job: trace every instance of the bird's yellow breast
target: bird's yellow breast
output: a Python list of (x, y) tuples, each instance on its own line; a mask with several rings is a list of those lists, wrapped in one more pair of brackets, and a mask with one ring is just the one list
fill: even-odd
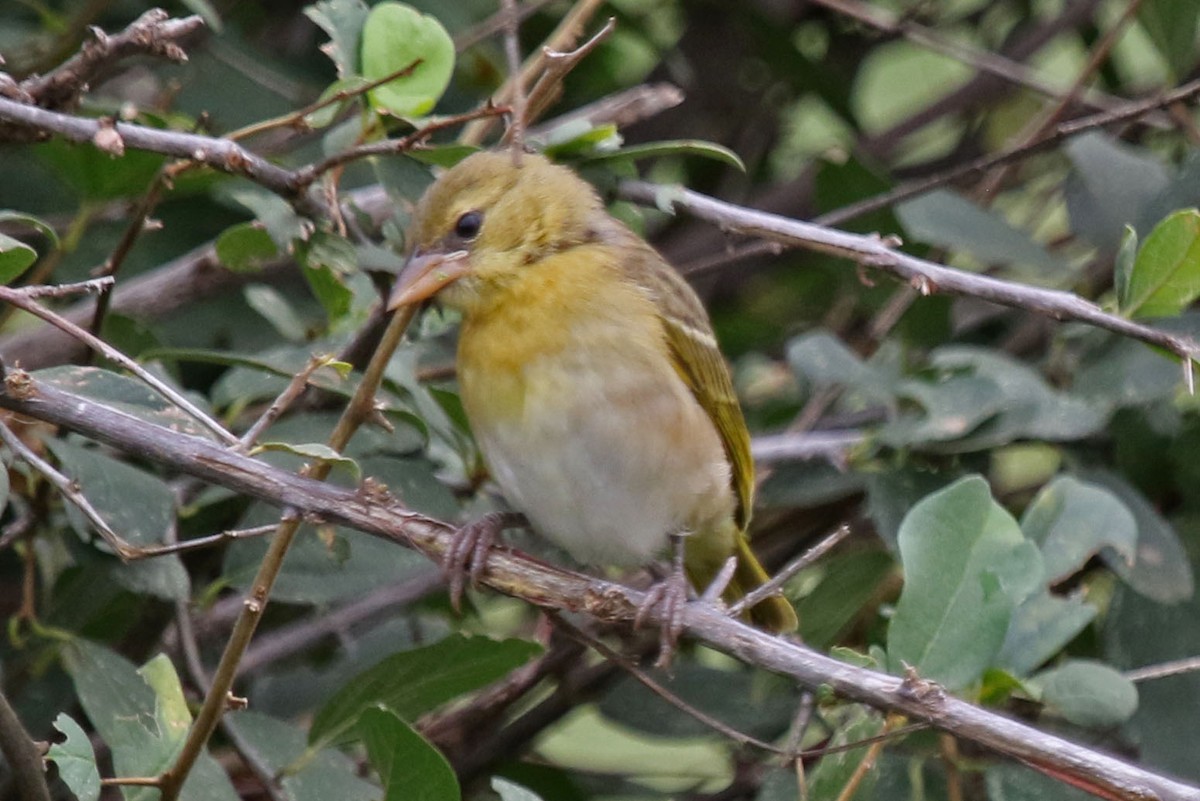
[(465, 309), (459, 343), (458, 366), (463, 401), (476, 427), (494, 418), (519, 417), (540, 397), (575, 390), (562, 384), (574, 372), (569, 369), (575, 361), (598, 373), (636, 370), (649, 363), (657, 367), (668, 358), (666, 341), (654, 305), (636, 286), (617, 280), (607, 249), (600, 245), (584, 245), (519, 268), (516, 277), (487, 293), (484, 298)]

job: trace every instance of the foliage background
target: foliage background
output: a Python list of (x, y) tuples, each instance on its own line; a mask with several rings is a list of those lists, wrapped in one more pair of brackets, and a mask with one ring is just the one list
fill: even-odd
[[(1177, 362), (1135, 340), (1038, 314), (914, 289), (832, 257), (794, 251), (766, 257), (707, 223), (618, 200), (617, 179), (633, 175), (631, 162), (591, 158), (614, 142), (606, 129), (560, 147), (705, 295), (764, 455), (755, 540), (776, 567), (843, 522), (852, 536), (789, 583), (807, 644), (900, 673), (906, 663), (958, 693), (1188, 781), (1200, 781), (1193, 734), (1200, 685), (1192, 673), (1152, 679), (1130, 671), (1194, 655), (1200, 642), (1191, 566), (1197, 555), (1200, 415)], [(616, 31), (568, 75), (552, 117), (637, 84), (675, 83), (685, 100), (619, 130), (625, 144), (693, 138), (727, 146), (746, 170), (681, 149), (638, 163), (643, 176), (799, 219), (842, 213), (848, 205), (1043, 137), (1057, 125), (1186, 83), (1197, 76), (1197, 9), (1173, 0), (967, 0), (939, 3), (619, 0), (599, 10), (617, 19)], [(449, 611), (434, 567), (418, 555), (356, 533), (309, 528), (289, 555), (236, 689), (252, 705), (215, 738), (185, 797), (260, 797), (262, 776), (288, 767), (276, 798), (417, 797), (455, 797), (453, 769), (473, 797), (522, 797), (500, 775), (547, 798), (796, 798), (794, 772), (713, 732), (549, 633), (531, 606), (481, 590), (463, 616)], [(0, 550), (0, 610), (11, 625), (0, 652), (4, 692), (35, 739), (58, 739), (57, 770), (88, 772), (94, 750), (103, 775), (154, 773), (168, 766), (264, 550), (261, 539), (123, 566), (36, 472), (7, 452), (9, 500)], [(173, 182), (120, 270), (119, 288), (213, 242), (240, 278), (203, 293), (193, 285), (105, 319), (104, 338), (182, 388), (236, 430), (243, 430), (313, 353), (339, 353), (373, 322), (377, 278), (399, 267), (406, 205), (430, 180), (428, 157), (355, 161), (339, 177), (342, 192), (381, 185), (397, 203), (380, 225), (356, 218), (347, 238), (327, 226), (307, 232), (291, 209), (244, 179), (195, 170)], [(1200, 271), (1196, 115), (1184, 102), (1118, 125), (1097, 126), (991, 170), (946, 181), (922, 194), (837, 221), (846, 230), (902, 237), (907, 253), (1023, 284), (1066, 289), (1124, 315), (1191, 336)], [(80, 114), (132, 113), (140, 123), (220, 135), (304, 107), (341, 76), (319, 47), (329, 38), (299, 3), (193, 2), (170, 11), (204, 13), (210, 24), (180, 65), (135, 58), (95, 80)], [(496, 506), (452, 392), (452, 318), (429, 313), (391, 367), (383, 395), (395, 433), (364, 428), (345, 452), (358, 466), (334, 471), (342, 484), (373, 475), (417, 511), (460, 523)], [(21, 282), (77, 282), (110, 257), (164, 159), (131, 150), (122, 158), (55, 140), (2, 146), (0, 208), (43, 218), (58, 232), (57, 243), (8, 218), (0, 231), (36, 247), (40, 260)], [(116, 531), (138, 545), (272, 523), (272, 509), (58, 431), (7, 422), (73, 479)], [(807, 761), (810, 797), (909, 798), (1062, 798), (1079, 793), (973, 748), (926, 732)], [(670, 686), (687, 701), (764, 740), (786, 742), (800, 702), (798, 689), (710, 650), (682, 655)], [(47, 71), (77, 49), (90, 24), (115, 33), (147, 8), (139, 1), (12, 3), (0, 10), (0, 52), (12, 77)], [(25, 317), (5, 312), (0, 354), (84, 394), (137, 406), (128, 384), (84, 369)], [(451, 732), (434, 712), (529, 659), (539, 639), (564, 661), (494, 718)], [(311, 134), (278, 129), (250, 146), (292, 167), (406, 127), (353, 104), (334, 126)], [(498, 86), (506, 71), (498, 34), (461, 47), (437, 114), (469, 111)], [(269, 430), (271, 442), (324, 442), (349, 384), (326, 369), (314, 379), (324, 388)], [(801, 741), (808, 747), (854, 741), (895, 725), (878, 713), (822, 696)], [(493, 2), (421, 3), (461, 43), (497, 12)], [(522, 25), (522, 52), (534, 52), (570, 6), (539, 2)], [(347, 702), (361, 672), (392, 658), (378, 674), (391, 693), (379, 709)], [(525, 728), (510, 725), (555, 692), (562, 714)], [(294, 470), (313, 452), (274, 450), (260, 458)], [(781, 441), (818, 454), (790, 460), (766, 454)], [(321, 10), (344, 26), (355, 4), (337, 0)], [(516, 534), (513, 543), (563, 562), (536, 540)], [(474, 667), (432, 689), (418, 681)], [(306, 739), (326, 747), (298, 768)]]

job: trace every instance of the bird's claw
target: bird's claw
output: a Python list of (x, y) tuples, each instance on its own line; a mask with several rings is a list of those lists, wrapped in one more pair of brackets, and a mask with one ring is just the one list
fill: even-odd
[(491, 512), (459, 528), (453, 535), (452, 540), (441, 561), (441, 567), (448, 580), (451, 606), (456, 612), (460, 611), (462, 597), (469, 577), (471, 586), (476, 586), (482, 578), (490, 551), (501, 531), (507, 528), (525, 524), (525, 518), (518, 513), (506, 512)]
[(654, 667), (669, 668), (683, 630), (683, 610), (688, 600), (688, 582), (683, 569), (683, 538), (672, 536), (674, 555), (672, 569), (664, 579), (650, 587), (635, 614), (634, 623), (635, 628), (640, 627), (646, 616), (656, 610), (660, 619), (660, 649)]

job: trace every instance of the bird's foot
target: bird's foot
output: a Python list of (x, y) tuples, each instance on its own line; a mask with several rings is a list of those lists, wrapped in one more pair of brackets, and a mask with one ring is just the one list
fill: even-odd
[(491, 512), (463, 526), (455, 532), (449, 547), (443, 556), (441, 566), (448, 580), (451, 605), (456, 612), (460, 611), (461, 599), (469, 579), (472, 586), (477, 585), (483, 574), (489, 553), (500, 533), (505, 529), (529, 525), (524, 515), (516, 512)]
[(660, 622), (660, 649), (654, 667), (668, 668), (673, 658), (683, 627), (682, 612), (688, 600), (688, 583), (684, 570), (684, 535), (672, 535), (673, 558), (671, 571), (666, 577), (649, 588), (643, 601), (639, 606), (634, 619), (635, 628), (640, 627), (647, 615), (657, 611)]

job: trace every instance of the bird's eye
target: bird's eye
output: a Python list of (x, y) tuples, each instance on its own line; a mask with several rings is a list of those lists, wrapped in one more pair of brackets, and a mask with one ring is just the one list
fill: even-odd
[(477, 211), (468, 211), (460, 216), (456, 222), (454, 232), (456, 236), (464, 240), (469, 240), (474, 238), (479, 234), (482, 224), (483, 219), (481, 213)]

